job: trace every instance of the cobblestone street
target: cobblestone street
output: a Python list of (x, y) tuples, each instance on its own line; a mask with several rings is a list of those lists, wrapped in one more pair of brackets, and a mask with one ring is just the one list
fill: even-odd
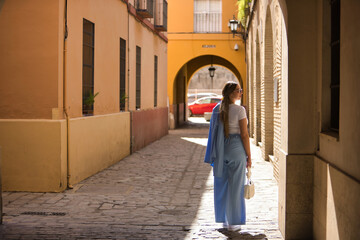
[(277, 202), (278, 195), (277, 184), (273, 177), (271, 164), (260, 159), (260, 150), (252, 144), (253, 168), (253, 177), (256, 187), (256, 193), (254, 198), (246, 201), (247, 213), (247, 223), (240, 232), (229, 232), (221, 227), (222, 225), (214, 222), (213, 200), (213, 180), (211, 167), (203, 162), (207, 138), (208, 128), (206, 124), (195, 125), (190, 123), (184, 128), (170, 131), (168, 135), (129, 156), (107, 169), (81, 182), (63, 193), (41, 193), (3, 192), (4, 213), (3, 224), (0, 228), (0, 239), (7, 239), (282, 239), (277, 222), (278, 209)]

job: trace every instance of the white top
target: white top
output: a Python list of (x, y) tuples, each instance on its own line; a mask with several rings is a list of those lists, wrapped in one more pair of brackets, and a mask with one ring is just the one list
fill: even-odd
[(246, 118), (247, 118), (246, 113), (245, 107), (234, 104), (230, 104), (229, 107), (229, 134), (238, 134), (240, 133), (239, 120)]

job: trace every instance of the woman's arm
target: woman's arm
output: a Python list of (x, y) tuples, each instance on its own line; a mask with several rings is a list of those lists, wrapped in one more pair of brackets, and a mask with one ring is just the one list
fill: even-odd
[(247, 167), (251, 167), (251, 154), (250, 147), (249, 136), (247, 128), (247, 120), (248, 119), (244, 118), (240, 120), (239, 121), (240, 133), (241, 137), (244, 147), (246, 153), (248, 158), (247, 161)]

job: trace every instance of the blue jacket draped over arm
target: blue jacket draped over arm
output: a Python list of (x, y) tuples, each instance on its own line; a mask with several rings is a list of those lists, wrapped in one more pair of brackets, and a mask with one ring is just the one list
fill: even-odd
[(213, 167), (214, 177), (222, 177), (223, 170), (224, 156), (224, 128), (223, 124), (220, 119), (220, 103), (214, 107), (212, 113), (208, 137), (208, 141), (205, 156), (204, 162), (211, 164)]

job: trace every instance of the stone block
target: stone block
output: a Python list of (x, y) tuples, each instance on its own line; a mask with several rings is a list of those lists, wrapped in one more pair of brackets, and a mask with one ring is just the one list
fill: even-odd
[(316, 239), (326, 239), (326, 230), (325, 226), (320, 223), (322, 222), (319, 222), (317, 218), (314, 217), (313, 220), (313, 238)]
[(285, 193), (286, 187), (286, 153), (282, 151), (279, 151), (279, 199), (278, 197), (279, 205), (279, 217), (278, 215), (279, 222), (279, 226), (281, 233), (282, 231), (283, 236), (285, 235), (286, 217), (286, 197)]
[[(326, 226), (327, 210), (327, 203), (326, 192), (325, 194), (318, 189), (319, 188), (314, 188), (313, 211), (314, 218), (318, 224), (323, 225), (321, 226)], [(314, 227), (314, 229), (318, 229), (316, 228)]]
[(287, 172), (286, 177), (286, 181), (287, 183), (296, 184), (313, 184), (313, 174), (314, 160), (314, 156), (312, 155), (289, 155), (287, 156), (286, 165)]
[(320, 158), (315, 157), (314, 160), (314, 188), (317, 188), (318, 190), (326, 195), (327, 187), (327, 164), (319, 159)]
[(326, 226), (327, 236), (341, 236), (341, 239), (356, 239), (360, 234), (360, 222), (358, 219), (360, 211), (360, 184), (329, 165), (328, 171), (327, 196), (327, 213)]
[(310, 212), (310, 214), (286, 214), (286, 226), (285, 239), (311, 239), (314, 237), (312, 236), (313, 230), (313, 216)]
[(286, 187), (286, 210), (287, 214), (291, 213), (291, 214), (295, 213), (300, 214), (311, 214), (313, 210), (313, 192), (312, 185), (294, 184), (287, 184)]

